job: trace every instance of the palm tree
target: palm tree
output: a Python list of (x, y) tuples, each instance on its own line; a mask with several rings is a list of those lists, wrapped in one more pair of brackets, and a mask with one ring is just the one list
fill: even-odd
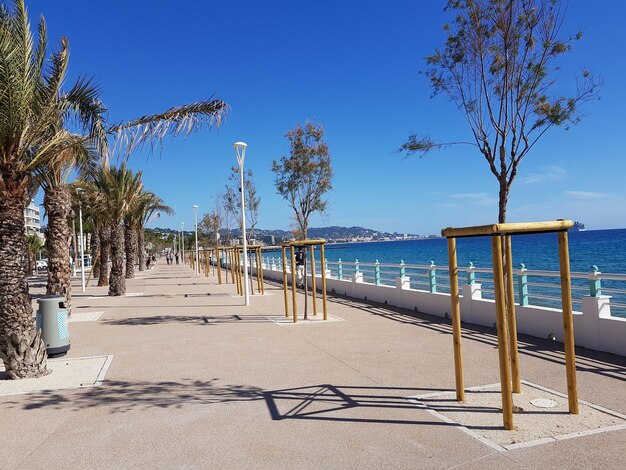
[[(93, 176), (97, 170), (91, 170), (83, 179), (79, 179), (70, 184), (72, 197), (77, 200), (73, 205), (78, 205), (78, 198), (82, 203), (84, 220), (89, 221), (93, 228), (92, 249), (92, 254), (94, 258), (94, 263), (92, 267), (93, 276), (98, 278), (98, 286), (108, 286), (109, 271), (108, 271), (110, 240), (110, 227), (108, 209), (106, 202), (106, 195), (102, 194), (93, 180)], [(76, 191), (79, 187), (83, 191)]]
[[(35, 171), (44, 191), (44, 206), (48, 221), (48, 226), (46, 240), (46, 248), (48, 252), (48, 274), (46, 290), (46, 295), (60, 295), (66, 297), (68, 312), (71, 316), (71, 271), (69, 249), (70, 235), (68, 221), (73, 212), (70, 188), (67, 184), (67, 180), (72, 170), (78, 166), (85, 172), (96, 163), (99, 158), (97, 151), (80, 135), (66, 133), (67, 148), (55, 154), (46, 165), (39, 166)], [(73, 187), (74, 191), (81, 191), (81, 187)]]
[(35, 170), (49, 162), (67, 147), (66, 132), (54, 128), (60, 116), (76, 119), (90, 135), (99, 135), (106, 141), (100, 118), (102, 108), (99, 101), (93, 99), (93, 88), (88, 81), (80, 80), (65, 94), (61, 89), (68, 61), (68, 41), (63, 37), (58, 51), (52, 54), (49, 66), (45, 61), (47, 44), (46, 27), (43, 17), (39, 24), (39, 40), (34, 41), (23, 0), (13, 0), (14, 12), (10, 12), (4, 5), (0, 5), (0, 153), (2, 160), (0, 170), (0, 291), (0, 353), (9, 379), (41, 376), (47, 373), (45, 345), (32, 320), (33, 313), (23, 266), (26, 253), (23, 210), (28, 202), (27, 192)]
[(145, 192), (142, 196), (142, 204), (139, 210), (136, 228), (137, 238), (137, 247), (139, 262), (139, 270), (143, 272), (145, 265), (145, 227), (147, 223), (151, 221), (154, 216), (160, 217), (161, 212), (171, 216), (175, 214), (174, 210), (170, 206), (166, 205), (162, 199), (151, 192)]
[(28, 252), (28, 274), (32, 273), (33, 269), (33, 265), (35, 261), (37, 256), (45, 246), (40, 236), (36, 234), (30, 234), (26, 236), (26, 244)]
[(141, 179), (142, 172), (134, 173), (124, 163), (119, 167), (100, 168), (93, 175), (94, 183), (100, 194), (100, 203), (106, 212), (111, 229), (111, 256), (112, 264), (109, 279), (109, 295), (114, 296), (124, 295), (126, 288), (124, 272), (124, 227), (122, 223), (127, 215), (131, 207), (135, 204), (141, 193), (143, 186)]

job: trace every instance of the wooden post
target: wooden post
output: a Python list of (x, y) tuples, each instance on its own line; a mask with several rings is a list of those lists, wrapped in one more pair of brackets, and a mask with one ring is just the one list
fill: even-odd
[(569, 410), (571, 414), (579, 414), (576, 377), (575, 352), (575, 348), (573, 322), (571, 289), (570, 268), (568, 241), (568, 236), (567, 231), (558, 232), (559, 255), (562, 298), (563, 325), (564, 341), (564, 348), (566, 363), (566, 368)]
[[(239, 285), (240, 277), (239, 268), (240, 264), (240, 259), (238, 249), (234, 248), (233, 249), (233, 256), (234, 260), (232, 264), (233, 274), (235, 281), (236, 284)], [(243, 294), (243, 292), (240, 293)]]
[(283, 279), (284, 296), (285, 312), (285, 317), (287, 318), (289, 317), (288, 294), (287, 269), (286, 252), (286, 247), (282, 246), (282, 257)]
[(237, 290), (237, 294), (239, 294), (238, 285), (235, 270), (235, 253), (233, 248), (232, 247), (229, 251), (229, 267), (231, 278), (231, 282), (236, 285)]
[(231, 278), (231, 283), (236, 284), (235, 267), (235, 255), (234, 248), (230, 248), (229, 251), (229, 267)]
[(228, 268), (230, 272), (231, 283), (232, 283), (236, 285), (236, 281), (234, 269), (234, 253), (233, 248), (229, 248), (228, 259)]
[(261, 278), (262, 266), (260, 258), (260, 252), (259, 248), (255, 248), (256, 273), (257, 281), (257, 291), (260, 295), (262, 292)]
[(317, 304), (316, 299), (317, 299), (315, 271), (315, 261), (314, 250), (315, 246), (311, 244), (310, 248), (311, 262), (312, 285), (312, 297), (313, 311), (313, 315), (316, 316), (317, 314)]
[(231, 256), (231, 262), (232, 276), (237, 290), (237, 294), (241, 295), (242, 293), (239, 286), (239, 275), (238, 271), (239, 261), (239, 255), (238, 250), (234, 249), (233, 248)]
[(297, 321), (297, 314), (296, 291), (296, 280), (295, 257), (295, 250), (293, 244), (290, 247), (291, 264), (292, 292), (293, 314), (293, 322), (296, 323)]
[(260, 284), (261, 294), (264, 295), (264, 276), (262, 262), (262, 250), (259, 246), (257, 249), (259, 260), (258, 264), (259, 266), (258, 276), (260, 280)]
[(521, 393), (521, 381), (519, 369), (519, 360), (517, 336), (516, 317), (514, 294), (513, 271), (512, 248), (511, 235), (504, 235), (505, 242), (506, 270), (506, 293), (507, 319), (509, 339), (511, 371), (512, 377), (512, 389), (514, 393)]
[(243, 279), (241, 267), (242, 254), (238, 248), (235, 249), (236, 257), (236, 269), (238, 288), (241, 296), (245, 295), (244, 294), (243, 287)]
[(321, 270), (322, 288), (323, 310), (323, 319), (326, 320), (328, 319), (327, 305), (326, 282), (326, 270), (324, 249), (324, 245), (322, 242), (320, 245), (320, 256)]
[(506, 306), (503, 270), (501, 237), (498, 235), (492, 235), (492, 255), (495, 299), (498, 341), (498, 345), (500, 372), (503, 418), (503, 422), (505, 430), (510, 430), (514, 429), (512, 408), (513, 406), (511, 384), (511, 374), (509, 358), (508, 335), (506, 313)]
[(464, 376), (462, 350), (462, 341), (460, 310), (460, 304), (458, 280), (458, 271), (456, 247), (456, 238), (448, 238), (449, 276), (450, 274), (450, 291), (453, 333), (454, 357), (456, 389), (456, 397), (457, 401), (464, 401), (465, 397), (464, 390)]
[(222, 285), (221, 270), (221, 258), (220, 260), (221, 255), (220, 251), (221, 251), (219, 247), (216, 247), (216, 265), (218, 281), (218, 284)]

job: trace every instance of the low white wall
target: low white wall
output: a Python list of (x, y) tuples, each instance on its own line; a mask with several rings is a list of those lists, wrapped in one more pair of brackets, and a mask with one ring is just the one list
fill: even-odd
[[(426, 291), (410, 289), (409, 277), (396, 278), (396, 286), (379, 285), (363, 282), (362, 273), (355, 273), (351, 279), (338, 279), (330, 276), (328, 271), (326, 275), (327, 292), (359, 299), (364, 299), (442, 317), (449, 317), (451, 309), (450, 296), (444, 293), (431, 293)], [(574, 328), (576, 345), (599, 351), (604, 351), (626, 356), (626, 318), (610, 317), (610, 296), (586, 297), (582, 301), (582, 312), (574, 312)], [(561, 310), (547, 307), (516, 305), (517, 331), (521, 334), (525, 334), (547, 339), (554, 334), (555, 341), (563, 342), (563, 326)], [(460, 301), (461, 317), (463, 322), (491, 327), (495, 325), (495, 304), (493, 300), (482, 298), (480, 284), (462, 285), (462, 293)], [(282, 282), (283, 273), (274, 266), (269, 266), (263, 269), (264, 278)], [(321, 285), (321, 275), (316, 275), (316, 284), (319, 291)], [(256, 275), (256, 269), (252, 267), (252, 273)], [(308, 275), (309, 286), (312, 281)], [(291, 277), (289, 273), (288, 278), (290, 283)]]

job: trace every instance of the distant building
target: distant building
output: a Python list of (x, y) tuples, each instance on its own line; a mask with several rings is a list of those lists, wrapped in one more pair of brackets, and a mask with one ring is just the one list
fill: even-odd
[(43, 238), (43, 234), (41, 232), (41, 221), (40, 210), (38, 206), (31, 200), (28, 206), (24, 211), (24, 215), (26, 231), (27, 235), (35, 234), (42, 238)]

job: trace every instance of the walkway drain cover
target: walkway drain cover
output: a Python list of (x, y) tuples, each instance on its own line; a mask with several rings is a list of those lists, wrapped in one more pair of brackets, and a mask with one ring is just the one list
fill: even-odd
[(545, 398), (538, 398), (530, 401), (531, 404), (536, 407), (541, 408), (553, 408), (557, 406), (557, 402), (551, 399)]

